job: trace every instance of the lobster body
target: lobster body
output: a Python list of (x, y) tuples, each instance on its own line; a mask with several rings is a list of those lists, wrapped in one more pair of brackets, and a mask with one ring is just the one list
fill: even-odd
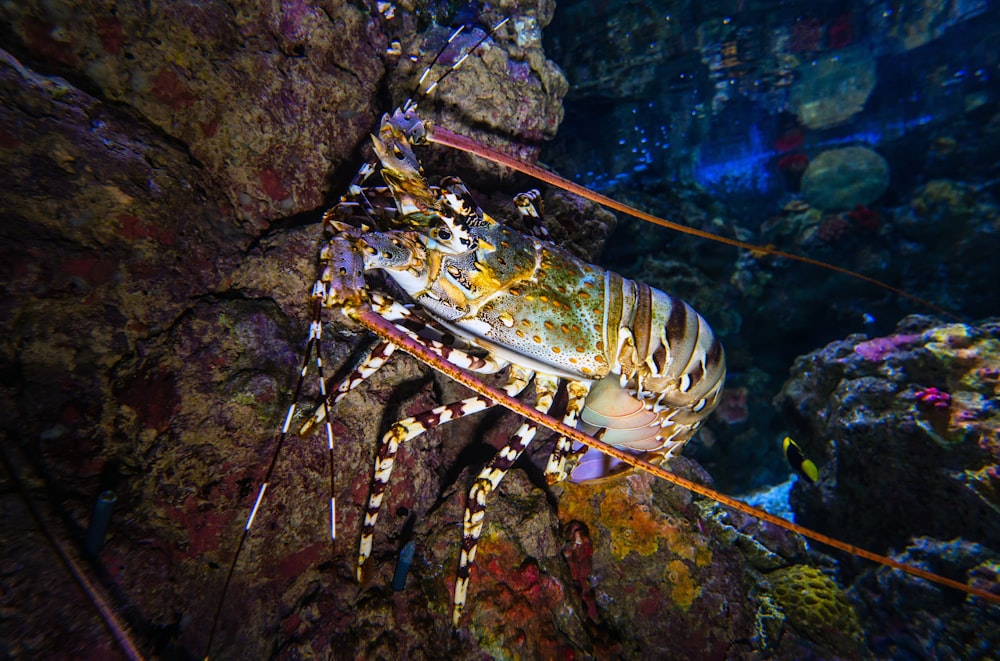
[(362, 235), (365, 269), (382, 269), (402, 287), (424, 313), (455, 336), (501, 360), (534, 372), (576, 383), (588, 394), (577, 426), (609, 443), (648, 453), (662, 460), (683, 445), (718, 404), (726, 374), (723, 348), (706, 321), (683, 300), (588, 263), (553, 244), (516, 231), (480, 210), (457, 178), (447, 178), (439, 188), (426, 184), (407, 137), (416, 130), (412, 118), (400, 112), (384, 117), (379, 136), (373, 138), (384, 178), (400, 212), (392, 223), (405, 229)]
[[(450, 177), (434, 188), (426, 183), (408, 136), (419, 136), (424, 126), (411, 113), (401, 111), (385, 116), (373, 143), (387, 190), (360, 186), (374, 168), (363, 167), (346, 197), (323, 218), (333, 236), (320, 253), (321, 275), (312, 295), (319, 305), (340, 309), (348, 318), (366, 307), (453, 365), (486, 374), (509, 368), (502, 390), (514, 397), (534, 381), (534, 409), (547, 414), (563, 381), (568, 395), (563, 422), (604, 441), (646, 455), (647, 460), (662, 462), (687, 442), (719, 402), (725, 377), (724, 350), (704, 319), (686, 303), (663, 292), (589, 264), (553, 244), (518, 232), (482, 211), (458, 178)], [(359, 546), (358, 579), (363, 579), (365, 562), (371, 556), (375, 525), (399, 446), (432, 426), (486, 409), (495, 402), (478, 395), (394, 422), (379, 445)], [(454, 595), (453, 624), (459, 623), (484, 518), (486, 500), (534, 437), (537, 427), (526, 421), (478, 475), (471, 489), (463, 523), (463, 542)], [(299, 433), (304, 434), (328, 417), (327, 408), (384, 363), (393, 351), (392, 342), (381, 342), (370, 351)], [(568, 477), (570, 461), (579, 457), (566, 437), (560, 437), (549, 459), (545, 475), (552, 484)], [(407, 293), (414, 305), (405, 306), (366, 286), (363, 273), (380, 269)], [(515, 200), (522, 214), (537, 216), (526, 193)], [(576, 478), (602, 477), (613, 472), (609, 466)], [(321, 331), (316, 320), (311, 336), (318, 338)]]

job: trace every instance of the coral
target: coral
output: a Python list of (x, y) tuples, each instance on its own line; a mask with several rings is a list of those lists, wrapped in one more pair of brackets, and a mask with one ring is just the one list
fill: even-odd
[(799, 153), (792, 153), (780, 157), (776, 163), (778, 169), (790, 174), (802, 174), (807, 168), (809, 164), (809, 159), (805, 154)]
[(823, 33), (822, 23), (818, 20), (813, 18), (802, 18), (793, 25), (790, 31), (790, 40), (788, 49), (790, 53), (797, 53), (817, 51), (821, 48)]
[(961, 182), (942, 179), (936, 179), (929, 182), (922, 187), (911, 202), (911, 207), (917, 216), (928, 220), (932, 220), (943, 217), (952, 222), (968, 219), (976, 213), (979, 202), (973, 188)]
[(745, 422), (749, 417), (749, 411), (747, 403), (748, 391), (746, 387), (739, 387), (737, 388), (728, 388), (724, 390), (722, 400), (715, 413), (716, 417), (731, 425)]
[(950, 407), (952, 399), (950, 394), (932, 386), (932, 387), (922, 389), (917, 391), (914, 395), (919, 403), (928, 407), (946, 409)]
[(926, 45), (941, 37), (944, 33), (962, 22), (988, 11), (988, 6), (977, 2), (961, 2), (954, 6), (934, 0), (919, 0), (907, 11), (901, 12), (886, 36), (888, 40), (896, 41), (896, 47), (910, 51)]
[(876, 338), (860, 342), (854, 346), (854, 352), (869, 361), (881, 361), (887, 356), (897, 351), (901, 348), (912, 344), (920, 338), (920, 335), (908, 334), (899, 334), (886, 337)]
[(805, 143), (805, 137), (803, 131), (797, 127), (784, 132), (775, 139), (773, 145), (775, 150), (780, 153), (792, 152), (800, 148)]
[(812, 129), (826, 129), (845, 122), (862, 110), (877, 81), (875, 60), (872, 53), (865, 46), (853, 46), (819, 58), (809, 66), (800, 68), (800, 76), (793, 86), (790, 97), (791, 106), (802, 125)]
[(811, 161), (802, 179), (802, 195), (812, 205), (827, 211), (848, 210), (857, 206), (870, 204), (883, 195), (889, 186), (889, 165), (881, 155), (866, 147), (848, 147), (821, 152)]
[(835, 243), (847, 236), (851, 229), (851, 224), (839, 215), (825, 217), (816, 228), (816, 237), (820, 240), (826, 243)]
[(858, 204), (850, 211), (845, 214), (846, 217), (855, 223), (858, 228), (867, 231), (875, 231), (879, 228), (880, 222), (880, 217), (877, 212), (863, 205)]
[(836, 50), (843, 48), (851, 44), (854, 40), (854, 28), (852, 19), (850, 14), (842, 14), (834, 19), (827, 28), (827, 39), (829, 48)]
[(790, 153), (779, 157), (776, 163), (776, 166), (783, 176), (790, 189), (797, 190), (800, 185), (802, 176), (808, 168), (809, 164), (809, 159), (804, 153)]
[(862, 639), (860, 626), (854, 610), (840, 586), (818, 568), (806, 565), (795, 565), (766, 574), (777, 601), (786, 616), (788, 624), (800, 630), (816, 643), (847, 653), (858, 648)]

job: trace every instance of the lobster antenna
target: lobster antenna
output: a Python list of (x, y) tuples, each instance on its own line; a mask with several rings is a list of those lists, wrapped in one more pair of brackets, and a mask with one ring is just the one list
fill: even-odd
[(749, 251), (753, 255), (770, 255), (809, 264), (866, 282), (919, 304), (958, 323), (967, 323), (962, 318), (927, 300), (878, 279), (816, 259), (783, 251), (768, 245), (755, 245), (663, 219), (581, 186), (539, 166), (527, 163), (482, 145), (466, 137), (437, 126), (426, 124), (425, 140), (472, 154), (498, 164), (503, 165), (611, 209), (672, 230), (729, 245)]
[(41, 510), (31, 498), (24, 480), (21, 476), (24, 471), (24, 462), (16, 461), (7, 448), (17, 446), (12, 444), (0, 444), (0, 462), (8, 474), (18, 496), (27, 510), (36, 527), (46, 539), (51, 548), (94, 609), (106, 628), (111, 634), (123, 655), (130, 661), (141, 661), (145, 658), (138, 649), (127, 626), (119, 621), (110, 602), (99, 585), (89, 578), (88, 573), (70, 550), (59, 539), (47, 523)]
[[(426, 67), (418, 80), (414, 95), (419, 99), (428, 98), (436, 87), (452, 73), (459, 68), (464, 61), (481, 45), (488, 39), (494, 36), (497, 31), (510, 20), (508, 16), (496, 24), (487, 32), (439, 77), (425, 90), (421, 91), (421, 87), (448, 47), (464, 30), (466, 25), (460, 26), (452, 33), (443, 47), (439, 49), (431, 63)], [(403, 104), (403, 111), (405, 112), (416, 108), (418, 102), (411, 97)]]
[(350, 316), (374, 333), (395, 344), (403, 351), (489, 400), (557, 433), (592, 448), (661, 479), (777, 526), (839, 550), (941, 585), (973, 595), (993, 604), (1000, 604), (1000, 596), (987, 590), (944, 577), (919, 567), (909, 565), (828, 536), (764, 511), (698, 483), (676, 475), (661, 466), (650, 463), (621, 449), (589, 436), (486, 384), (464, 371), (448, 363), (432, 351), (415, 340), (402, 334), (389, 322), (369, 308), (361, 308), (352, 311)]

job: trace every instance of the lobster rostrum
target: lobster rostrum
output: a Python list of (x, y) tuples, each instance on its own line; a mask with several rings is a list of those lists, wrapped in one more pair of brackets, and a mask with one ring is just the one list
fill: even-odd
[[(357, 257), (353, 270), (383, 269), (410, 297), (436, 328), (456, 338), (464, 366), (472, 366), (465, 350), (484, 352), (490, 358), (477, 369), (490, 372), (511, 366), (505, 389), (515, 395), (535, 380), (535, 408), (547, 413), (560, 383), (566, 381), (569, 398), (564, 421), (598, 437), (606, 443), (645, 453), (658, 463), (684, 445), (718, 403), (725, 377), (724, 351), (705, 320), (683, 300), (584, 262), (553, 244), (517, 232), (479, 209), (458, 178), (447, 178), (439, 188), (426, 184), (407, 136), (420, 126), (413, 109), (385, 116), (374, 144), (383, 176), (399, 212), (391, 221), (399, 228), (383, 232), (359, 231), (343, 220), (356, 209), (347, 201), (326, 215), (335, 238), (326, 249), (330, 260), (346, 240)], [(526, 423), (476, 479), (467, 505), (453, 620), (457, 626), (465, 600), (466, 586), (483, 520), (484, 501), (535, 435), (535, 425)], [(427, 420), (398, 422), (384, 437), (362, 534), (358, 578), (371, 551), (372, 532), (397, 446), (427, 428)], [(565, 437), (558, 442), (545, 472), (550, 483), (565, 479), (571, 446)], [(474, 397), (457, 410), (446, 407), (432, 424), (480, 410), (485, 403)], [(386, 318), (395, 321), (409, 315), (380, 295), (371, 299)], [(328, 287), (332, 270), (327, 263), (324, 305), (344, 307), (335, 287)], [(300, 431), (305, 434), (326, 415), (323, 411)]]
[[(426, 140), (465, 149), (463, 138), (424, 123), (409, 103), (382, 119), (378, 134), (371, 137), (378, 163), (363, 166), (340, 202), (323, 217), (329, 237), (320, 249), (320, 276), (312, 290), (314, 318), (295, 396), (287, 414), (278, 445), (237, 548), (217, 608), (221, 610), (236, 563), (270, 479), (280, 447), (291, 424), (312, 350), (320, 354), (322, 309), (332, 309), (380, 336), (328, 394), (318, 356), (322, 404), (298, 431), (301, 437), (324, 425), (332, 457), (334, 441), (329, 408), (377, 371), (399, 347), (478, 393), (394, 423), (380, 440), (361, 532), (357, 576), (360, 581), (372, 550), (374, 529), (399, 447), (432, 427), (502, 404), (528, 419), (475, 478), (466, 505), (452, 620), (459, 625), (488, 497), (532, 440), (541, 425), (560, 434), (545, 471), (550, 484), (566, 478), (581, 453), (572, 447), (575, 441), (705, 496), (838, 549), (995, 601), (995, 595), (832, 539), (674, 475), (659, 465), (683, 447), (719, 402), (725, 376), (724, 350), (705, 320), (683, 300), (580, 260), (552, 243), (519, 232), (483, 211), (457, 177), (447, 177), (436, 186), (428, 184), (412, 146)], [(366, 273), (382, 270), (413, 302), (405, 305), (367, 282)], [(564, 383), (568, 396), (561, 422), (548, 415), (558, 389)], [(493, 374), (508, 369), (499, 390), (468, 374)], [(536, 216), (531, 194), (521, 194), (514, 202), (522, 215)], [(514, 399), (533, 382), (535, 392), (531, 407)], [(336, 538), (336, 504), (331, 474), (331, 536)], [(794, 258), (786, 253), (726, 240), (741, 247)], [(386, 188), (364, 185), (377, 169)], [(539, 175), (539, 170), (518, 163), (518, 168)]]

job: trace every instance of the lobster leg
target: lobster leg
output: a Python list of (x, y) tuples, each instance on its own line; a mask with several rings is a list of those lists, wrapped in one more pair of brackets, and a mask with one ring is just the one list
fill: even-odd
[(303, 423), (298, 432), (298, 436), (303, 437), (309, 434), (326, 419), (327, 410), (342, 400), (345, 396), (373, 374), (385, 364), (393, 353), (396, 347), (390, 342), (380, 340), (371, 345), (366, 352), (362, 354), (348, 374), (331, 388), (328, 381), (328, 388), (330, 392), (325, 403), (317, 407), (310, 419)]
[(548, 240), (549, 234), (542, 221), (542, 215), (540, 211), (542, 202), (541, 197), (541, 192), (537, 189), (532, 189), (514, 196), (514, 203), (518, 211), (522, 218), (527, 224), (529, 233), (539, 238)]
[[(571, 440), (564, 436), (560, 436), (557, 441), (549, 458), (545, 471), (546, 480), (551, 486), (566, 479), (572, 467), (567, 468), (568, 461), (574, 454)], [(570, 427), (575, 427), (580, 413), (584, 406), (590, 387), (578, 381), (571, 381), (567, 383), (568, 401), (563, 419), (563, 423)]]
[[(383, 436), (379, 446), (361, 533), (357, 569), (357, 577), (360, 583), (364, 577), (364, 568), (372, 549), (374, 529), (399, 446), (431, 428), (493, 407), (495, 402), (480, 396), (474, 396), (454, 403), (440, 406), (428, 411), (395, 422)], [(531, 372), (513, 366), (501, 390), (513, 397), (525, 389), (532, 376)]]
[(473, 355), (453, 346), (454, 338), (442, 336), (440, 332), (428, 325), (407, 307), (387, 297), (377, 294), (372, 294), (372, 306), (380, 316), (392, 322), (403, 332), (430, 348), (448, 362), (463, 369), (482, 374), (494, 374), (507, 365), (507, 361), (496, 359), (490, 356), (479, 356)]
[[(484, 521), (486, 498), (498, 485), (537, 433), (537, 425), (531, 422), (524, 422), (509, 441), (479, 473), (469, 492), (464, 518), (463, 540), (455, 586), (453, 616), (453, 626), (457, 627), (466, 602), (469, 579)], [(535, 409), (546, 414), (551, 407), (558, 385), (558, 379), (548, 376), (538, 375), (535, 379), (536, 396)]]
[[(432, 328), (416, 316), (406, 307), (393, 300), (382, 298), (379, 308), (381, 315), (388, 320), (393, 321), (401, 330), (430, 348), (449, 362), (463, 369), (482, 374), (492, 374), (501, 370), (508, 363), (488, 357), (482, 357), (469, 354), (452, 346), (452, 341), (442, 337), (441, 333)], [(382, 341), (377, 343), (358, 361), (357, 366), (334, 388), (328, 388), (330, 393), (325, 404), (317, 407), (311, 418), (303, 424), (298, 433), (300, 437), (308, 434), (326, 419), (326, 411), (341, 400), (347, 394), (384, 365), (392, 354), (395, 348), (393, 344)]]

